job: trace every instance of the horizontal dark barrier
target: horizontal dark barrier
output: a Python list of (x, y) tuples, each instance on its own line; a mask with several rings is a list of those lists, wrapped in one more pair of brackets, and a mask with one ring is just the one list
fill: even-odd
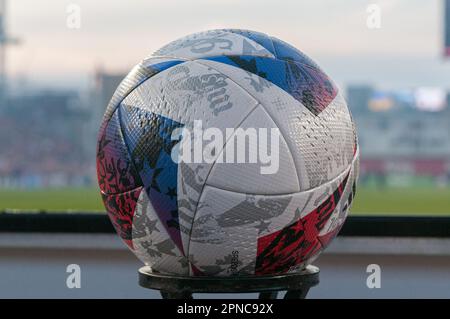
[(450, 217), (412, 216), (349, 216), (339, 235), (343, 236), (383, 237), (421, 237), (450, 238)]
[[(114, 229), (105, 213), (85, 212), (52, 212), (48, 213), (44, 212), (35, 213), (27, 212), (0, 212), (0, 232), (29, 232), (52, 233), (113, 233)], [(349, 216), (339, 235), (340, 236), (386, 237), (450, 237), (450, 217), (434, 217), (376, 216)]]
[(82, 212), (73, 213), (71, 212), (41, 212), (37, 213), (23, 212), (11, 213), (0, 213), (0, 232), (31, 232), (54, 233), (113, 233), (114, 229), (106, 213)]

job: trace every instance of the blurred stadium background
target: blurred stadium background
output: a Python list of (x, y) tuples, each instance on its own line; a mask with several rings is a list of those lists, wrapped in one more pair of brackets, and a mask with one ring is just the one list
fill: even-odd
[[(362, 156), (359, 189), (353, 209), (354, 214), (450, 214), (450, 102), (449, 21), (444, 28), (444, 0), (427, 2), (381, 1), (381, 29), (371, 30), (366, 26), (366, 4), (351, 1), (339, 7), (329, 2), (305, 6), (315, 18), (311, 25), (296, 22), (289, 13), (287, 17), (294, 28), (264, 26), (264, 19), (249, 18), (251, 28), (276, 34), (303, 49), (323, 66), (344, 90), (358, 128)], [(152, 19), (139, 21), (139, 32), (134, 34), (138, 25), (126, 20), (113, 44), (106, 44), (114, 35), (115, 25), (110, 32), (104, 26), (119, 16), (118, 7), (113, 1), (101, 17), (88, 11), (93, 8), (85, 1), (80, 1), (82, 27), (78, 31), (65, 27), (67, 1), (57, 5), (42, 1), (36, 10), (49, 13), (43, 16), (40, 27), (26, 13), (27, 1), (10, 2), (7, 15), (6, 1), (0, 1), (0, 210), (104, 210), (96, 186), (94, 153), (97, 130), (106, 105), (118, 84), (132, 65), (161, 44), (189, 32), (212, 27), (217, 21), (208, 17), (210, 6), (199, 12), (205, 17), (204, 23), (186, 24), (186, 28), (175, 29), (171, 23), (158, 21), (159, 30), (155, 31)], [(220, 1), (215, 8), (220, 23), (246, 21), (239, 13), (236, 19), (221, 16), (219, 8), (227, 3)], [(329, 14), (332, 21), (343, 23), (332, 34), (333, 27), (314, 27), (325, 21), (322, 15)], [(52, 50), (66, 52), (67, 56), (54, 59), (54, 67), (47, 71), (38, 64), (52, 65)], [(103, 51), (86, 50), (93, 36), (104, 44)], [(159, 7), (163, 16), (171, 8), (158, 1), (153, 4), (154, 9)], [(79, 71), (66, 66), (88, 60)], [(335, 11), (334, 16), (322, 10), (326, 5)], [(117, 65), (99, 62), (113, 57)], [(135, 11), (149, 8), (136, 3)], [(58, 22), (61, 32), (50, 31)], [(10, 37), (9, 33), (18, 34), (19, 38)], [(450, 6), (447, 0), (447, 16)], [(112, 51), (116, 44), (118, 52)], [(206, 4), (199, 0), (199, 6)]]

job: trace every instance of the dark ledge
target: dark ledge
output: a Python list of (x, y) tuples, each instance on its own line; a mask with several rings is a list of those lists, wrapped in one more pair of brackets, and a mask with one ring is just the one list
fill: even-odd
[[(106, 214), (99, 212), (0, 212), (0, 232), (47, 233), (114, 233), (114, 230)], [(339, 235), (349, 237), (353, 236), (372, 237), (421, 237), (450, 238), (450, 217), (416, 216), (349, 216)]]

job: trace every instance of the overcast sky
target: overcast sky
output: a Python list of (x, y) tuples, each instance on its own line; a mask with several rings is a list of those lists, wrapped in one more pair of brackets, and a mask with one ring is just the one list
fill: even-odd
[[(110, 71), (124, 72), (164, 44), (184, 35), (211, 28), (232, 27), (261, 31), (289, 42), (312, 57), (342, 86), (353, 83), (371, 83), (383, 87), (438, 86), (450, 88), (450, 61), (444, 62), (441, 57), (442, 47), (442, 26), (443, 4), (441, 0), (344, 0), (271, 1), (257, 0), (179, 0), (126, 0), (10, 0), (8, 4), (9, 10), (8, 25), (11, 34), (19, 36), (23, 41), (21, 45), (9, 50), (9, 71), (16, 84), (19, 79), (22, 84), (71, 88), (87, 88), (97, 66), (101, 66)], [(67, 6), (73, 2), (81, 7), (81, 30), (70, 29), (66, 26)], [(366, 24), (367, 16), (367, 5), (377, 3), (381, 9), (381, 29), (369, 29)]]

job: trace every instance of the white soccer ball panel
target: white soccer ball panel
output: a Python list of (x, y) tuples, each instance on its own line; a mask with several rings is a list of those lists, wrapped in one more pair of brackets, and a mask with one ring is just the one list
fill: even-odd
[(221, 30), (212, 30), (193, 34), (179, 39), (172, 42), (160, 49), (153, 54), (155, 56), (167, 56), (190, 59), (193, 59), (205, 57), (225, 55), (246, 55), (270, 57), (274, 58), (274, 55), (261, 45), (246, 37), (233, 33)]
[[(243, 122), (240, 127), (243, 131), (237, 131), (227, 142), (222, 152), (218, 157), (224, 161), (220, 163), (216, 162), (213, 166), (207, 180), (207, 184), (219, 188), (236, 192), (255, 194), (268, 194), (272, 195), (288, 193), (292, 193), (300, 191), (299, 180), (294, 162), (284, 138), (276, 125), (262, 107), (258, 106)], [(247, 158), (253, 155), (254, 162), (236, 162), (238, 152), (244, 153)], [(246, 138), (250, 135), (254, 143), (247, 143), (244, 149), (238, 148), (239, 142)], [(230, 163), (226, 162), (227, 156), (236, 160)], [(235, 154), (234, 158), (229, 154)], [(266, 129), (261, 132), (260, 129)], [(266, 156), (270, 153), (270, 157)]]

